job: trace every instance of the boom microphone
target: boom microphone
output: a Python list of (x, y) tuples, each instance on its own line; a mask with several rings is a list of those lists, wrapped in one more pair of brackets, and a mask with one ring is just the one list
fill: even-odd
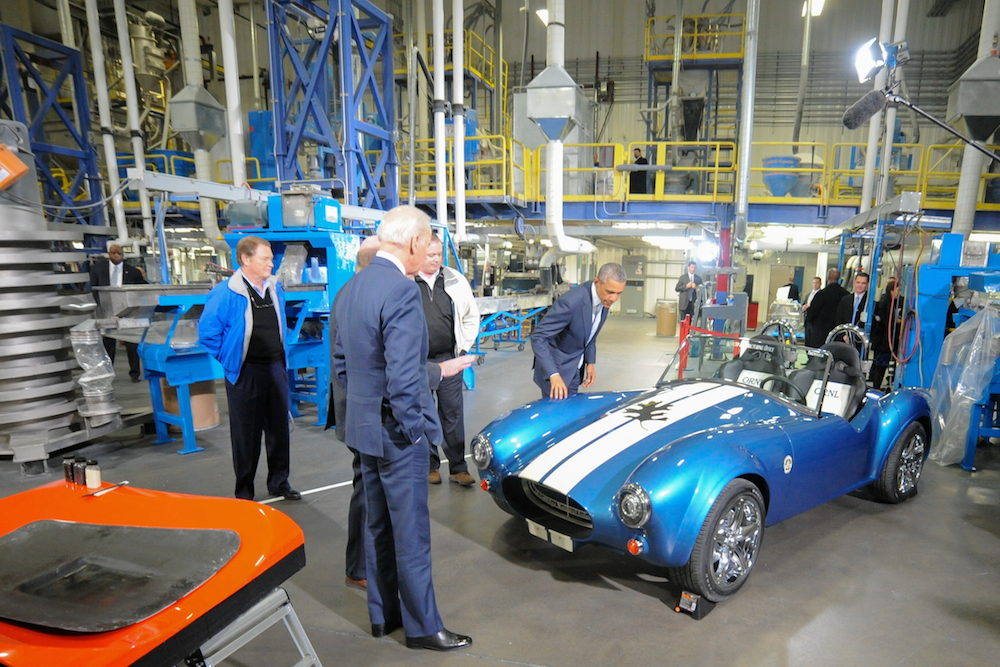
[(852, 130), (859, 128), (885, 107), (886, 103), (885, 93), (881, 90), (873, 90), (861, 98), (857, 102), (847, 109), (843, 115), (843, 124), (847, 129)]

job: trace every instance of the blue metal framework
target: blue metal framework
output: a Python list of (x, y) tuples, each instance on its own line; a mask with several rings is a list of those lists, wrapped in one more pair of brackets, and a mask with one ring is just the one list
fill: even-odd
[[(343, 185), (345, 201), (349, 204), (385, 210), (398, 205), (397, 162), (395, 133), (391, 20), (384, 12), (366, 0), (329, 0), (325, 3), (306, 0), (271, 0), (267, 5), (272, 101), (278, 178), (281, 183), (308, 179), (326, 186)], [(319, 161), (320, 178), (314, 180), (299, 160), (302, 147), (309, 143), (315, 144), (320, 158), (332, 155), (336, 166)], [(356, 82), (352, 65), (355, 55), (362, 65)], [(339, 81), (334, 81), (331, 72), (339, 72)], [(303, 26), (293, 33), (292, 24)], [(339, 122), (330, 118), (337, 113)]]
[[(81, 53), (62, 44), (0, 23), (0, 56), (2, 60), (3, 84), (0, 94), (0, 116), (24, 123), (28, 129), (31, 148), (35, 155), (45, 203), (56, 206), (82, 207), (100, 200), (101, 191), (96, 153), (89, 139), (90, 127), (89, 104)], [(85, 209), (88, 213), (66, 208), (49, 213), (50, 218), (59, 222), (77, 222), (96, 225), (103, 224), (104, 217), (99, 208)], [(59, 94), (71, 76), (79, 126), (59, 100)], [(58, 119), (64, 126), (57, 130), (59, 137), (50, 143), (43, 123)], [(69, 187), (64, 191), (55, 174), (60, 168), (67, 172)], [(54, 79), (44, 76), (40, 68), (55, 73)], [(25, 85), (28, 81), (33, 82), (34, 88)], [(33, 50), (25, 50), (24, 45), (30, 45)], [(54, 134), (51, 124), (47, 132)]]

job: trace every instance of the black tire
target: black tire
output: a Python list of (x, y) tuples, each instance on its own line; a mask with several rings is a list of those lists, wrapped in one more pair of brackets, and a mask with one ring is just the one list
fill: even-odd
[(477, 358), (476, 363), (477, 365), (481, 365), (484, 364), (485, 360), (485, 356), (481, 355), (480, 354)]
[(522, 343), (520, 343), (517, 348), (517, 351), (520, 352), (524, 350), (525, 349), (525, 345)]
[[(757, 487), (745, 479), (738, 478), (731, 481), (723, 490), (713, 505), (701, 529), (687, 565), (681, 568), (671, 568), (668, 577), (683, 589), (700, 595), (712, 602), (717, 602), (732, 596), (744, 585), (756, 563), (764, 536), (765, 510), (763, 498)], [(720, 556), (729, 558), (729, 564), (722, 563)]]
[(926, 432), (921, 424), (913, 421), (897, 439), (889, 453), (884, 467), (876, 481), (869, 486), (877, 501), (894, 504), (900, 503), (916, 495), (918, 491), (917, 486), (928, 451)]

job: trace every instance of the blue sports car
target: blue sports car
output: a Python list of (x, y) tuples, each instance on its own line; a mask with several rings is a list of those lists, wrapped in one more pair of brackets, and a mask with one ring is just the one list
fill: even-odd
[(877, 500), (896, 504), (914, 495), (929, 448), (931, 422), (927, 397), (922, 391), (902, 389), (886, 394), (866, 387), (857, 350), (849, 344), (834, 342), (817, 349), (785, 344), (771, 337), (737, 338), (693, 335), (683, 344), (680, 363), (672, 364), (653, 390), (576, 395), (560, 402), (543, 399), (501, 415), (472, 440), (472, 456), (481, 473), (481, 485), (504, 511), (525, 520), (529, 532), (569, 551), (588, 543), (630, 553), (667, 569), (667, 576), (683, 589), (717, 602), (742, 588), (757, 561), (766, 527), (866, 485)]

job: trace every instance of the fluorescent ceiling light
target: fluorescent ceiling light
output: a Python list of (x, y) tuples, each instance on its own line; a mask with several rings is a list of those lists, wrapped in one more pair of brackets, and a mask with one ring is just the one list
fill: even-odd
[(975, 232), (970, 234), (969, 241), (983, 242), (996, 243), (1000, 242), (1000, 233)]
[(547, 26), (549, 21), (548, 10), (543, 8), (544, 9), (538, 9), (535, 13), (545, 26)]
[(813, 239), (823, 239), (828, 230), (824, 227), (812, 226), (763, 225), (759, 227), (764, 237), (771, 239), (800, 239), (804, 238)]
[[(813, 0), (812, 9), (812, 16), (816, 17), (820, 16), (824, 8), (825, 0)], [(801, 16), (804, 18), (806, 15), (808, 0), (805, 0), (803, 4)]]
[(692, 243), (688, 238), (676, 236), (643, 236), (642, 240), (648, 244), (666, 250), (680, 250), (687, 251), (692, 248)]

